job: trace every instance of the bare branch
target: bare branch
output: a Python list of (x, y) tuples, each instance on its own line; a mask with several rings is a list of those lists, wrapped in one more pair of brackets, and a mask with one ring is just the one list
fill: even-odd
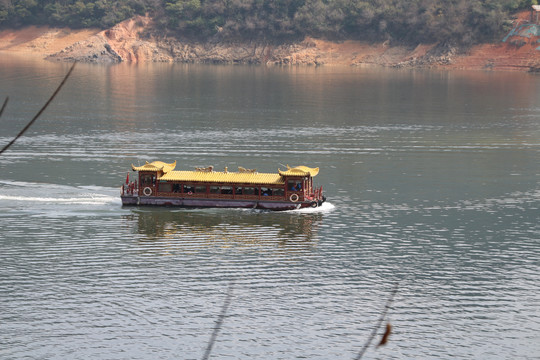
[[(17, 139), (23, 135), (38, 118), (48, 106), (52, 101), (58, 93), (69, 77), (75, 66), (76, 61), (71, 67), (61, 83), (53, 94), (45, 104), (29, 123), (20, 131), (15, 138), (11, 141), (1, 150), (0, 149), (0, 154), (7, 150)], [(7, 98), (2, 108), (2, 112), (7, 102)], [(1, 111), (0, 114), (1, 116)]]
[[(379, 318), (376, 325), (372, 331), (372, 333), (355, 359), (356, 360), (361, 359), (367, 349), (370, 345), (377, 333), (382, 323), (385, 318), (389, 308), (397, 292), (398, 288), (399, 282), (395, 284), (394, 288), (389, 297), (386, 304), (384, 309)], [(387, 325), (386, 340), (387, 340), (389, 333), (389, 329)], [(383, 339), (384, 341), (384, 336)]]
[(231, 301), (233, 285), (232, 282), (229, 286), (225, 300), (220, 314), (217, 320), (211, 337), (205, 352), (202, 359), (207, 360), (209, 357), (213, 346), (223, 323), (227, 311)]
[(6, 98), (3, 104), (1, 109), (0, 110), (0, 118), (8, 102), (9, 98), (10, 97), (6, 97)]

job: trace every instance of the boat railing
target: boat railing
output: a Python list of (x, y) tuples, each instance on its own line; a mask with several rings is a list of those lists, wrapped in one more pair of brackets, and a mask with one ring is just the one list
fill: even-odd
[(322, 200), (323, 188), (321, 185), (320, 187), (315, 189), (314, 192), (314, 199), (318, 200)]
[(261, 197), (258, 195), (235, 195), (234, 199), (247, 200), (257, 200)]
[[(161, 196), (189, 198), (208, 198), (223, 199), (266, 200), (277, 201), (285, 199), (283, 195), (276, 196), (268, 195), (255, 195), (223, 194), (195, 193), (190, 192), (186, 193), (182, 192), (162, 192), (158, 190), (154, 195)], [(323, 187), (314, 188), (312, 194), (304, 194), (301, 192), (293, 192), (297, 195), (297, 199), (291, 201), (303, 201), (307, 200), (314, 201), (312, 200), (318, 201), (323, 199)], [(132, 181), (121, 186), (121, 196), (138, 196), (140, 190), (137, 181)]]
[(121, 187), (121, 195), (131, 195), (138, 194), (138, 186), (137, 181), (133, 182), (132, 182), (124, 184)]
[(220, 194), (212, 193), (208, 195), (210, 196), (209, 197), (217, 199), (233, 199), (234, 197), (234, 195), (232, 194)]

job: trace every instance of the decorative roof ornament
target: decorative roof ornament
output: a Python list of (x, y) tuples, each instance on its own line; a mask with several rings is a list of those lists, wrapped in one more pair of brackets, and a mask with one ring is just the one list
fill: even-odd
[(239, 166), (238, 168), (238, 172), (241, 173), (257, 173), (257, 169), (249, 169)]
[(198, 167), (197, 166), (196, 171), (201, 172), (213, 172), (213, 166), (209, 166), (207, 167)]
[(155, 172), (162, 171), (163, 173), (167, 173), (173, 170), (176, 166), (176, 161), (173, 161), (175, 162), (169, 164), (161, 161), (156, 161), (149, 163), (147, 160), (144, 165), (138, 167), (132, 164), (132, 170), (135, 171), (150, 171)]
[(308, 176), (315, 177), (319, 172), (319, 168), (311, 168), (304, 166), (297, 166), (292, 168), (288, 165), (285, 166), (287, 166), (287, 170), (286, 171), (278, 170), (279, 174), (283, 176)]

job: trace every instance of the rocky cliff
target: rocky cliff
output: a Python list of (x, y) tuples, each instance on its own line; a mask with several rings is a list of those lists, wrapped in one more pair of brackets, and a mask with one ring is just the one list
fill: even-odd
[(448, 46), (429, 44), (423, 44), (413, 48), (404, 46), (391, 46), (387, 43), (372, 44), (356, 41), (330, 42), (324, 40), (308, 38), (296, 43), (277, 45), (260, 42), (238, 43), (229, 42), (201, 43), (182, 41), (172, 37), (145, 35), (151, 27), (151, 20), (146, 17), (135, 17), (104, 31), (94, 30), (70, 31), (72, 30), (31, 27), (15, 31), (4, 30), (0, 32), (0, 50), (37, 54), (53, 61), (75, 61), (100, 63), (139, 62), (233, 63), (252, 64), (305, 65), (341, 65), (356, 66), (366, 64), (400, 67), (426, 67), (472, 69), (540, 71), (540, 49), (539, 36), (533, 31), (522, 37), (518, 32), (498, 43), (479, 45), (466, 51)]

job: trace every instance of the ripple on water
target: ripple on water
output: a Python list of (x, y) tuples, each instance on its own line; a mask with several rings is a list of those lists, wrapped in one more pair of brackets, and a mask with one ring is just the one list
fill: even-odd
[[(246, 98), (247, 77), (236, 67), (175, 67), (144, 68), (133, 77), (134, 67), (95, 68), (85, 67), (82, 75), (46, 115), (0, 159), (4, 181), (0, 180), (0, 240), (2, 247), (0, 274), (0, 353), (7, 358), (79, 358), (142, 359), (200, 358), (210, 337), (229, 285), (233, 283), (232, 301), (212, 355), (217, 358), (323, 359), (354, 358), (377, 320), (396, 280), (400, 287), (387, 316), (394, 330), (386, 347), (368, 349), (367, 357), (386, 359), (477, 358), (526, 358), (538, 353), (539, 257), (538, 128), (536, 98), (536, 80), (522, 77), (496, 82), (497, 76), (473, 74), (370, 72), (340, 74), (317, 68), (312, 75), (282, 70), (248, 69), (258, 80), (249, 89), (263, 90), (259, 99)], [(279, 213), (233, 210), (122, 209), (115, 184), (122, 183), (129, 165), (147, 160), (179, 161), (180, 167), (240, 165), (272, 172), (283, 163), (321, 166), (320, 180), (330, 200), (320, 208)], [(12, 134), (42, 98), (38, 85), (17, 91), (29, 100), (14, 105), (15, 121), (4, 124)], [(288, 85), (277, 89), (263, 87), (277, 78)], [(8, 68), (0, 67), (10, 85), (15, 81)], [(35, 79), (24, 74), (21, 81), (31, 85)], [(44, 76), (47, 86), (59, 76)], [(234, 74), (233, 83), (224, 81), (230, 72)], [(138, 97), (140, 82), (146, 90)], [(105, 83), (115, 87), (102, 91)], [(11, 140), (4, 133), (1, 143)]]

